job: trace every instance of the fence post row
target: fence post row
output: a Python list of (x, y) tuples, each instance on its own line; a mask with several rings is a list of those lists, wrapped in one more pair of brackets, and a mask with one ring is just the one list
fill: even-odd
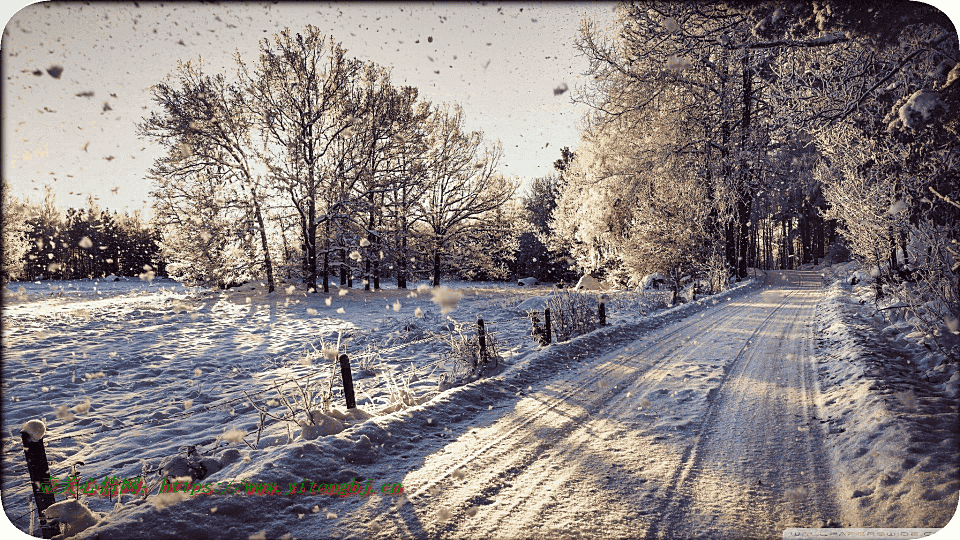
[(348, 356), (346, 354), (342, 354), (339, 358), (343, 383), (345, 400), (347, 409), (351, 409), (356, 408), (356, 404), (351, 370)]
[(546, 343), (548, 344), (552, 343), (551, 323), (551, 319), (550, 308), (545, 308), (544, 312), (545, 322), (545, 333)]
[[(484, 322), (482, 318), (478, 318), (478, 339), (480, 350), (480, 361), (485, 363), (487, 356), (486, 348), (485, 329)], [(476, 365), (473, 366), (476, 368)]]
[(48, 523), (44, 515), (45, 510), (55, 503), (53, 490), (49, 493), (45, 493), (41, 487), (50, 480), (50, 471), (42, 438), (35, 442), (29, 433), (21, 430), (21, 435), (23, 443), (26, 462), (32, 486), (33, 494), (39, 514), (41, 531), (43, 538), (48, 539), (59, 533), (60, 528)]

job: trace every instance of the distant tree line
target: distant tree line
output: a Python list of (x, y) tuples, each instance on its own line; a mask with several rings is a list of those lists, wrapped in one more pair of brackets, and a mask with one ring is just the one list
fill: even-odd
[(10, 195), (4, 185), (3, 204), (3, 253), (2, 280), (16, 280), (101, 278), (109, 275), (134, 277), (139, 276), (145, 279), (165, 275), (165, 266), (159, 255), (160, 232), (137, 213), (119, 213), (98, 208), (91, 197), (85, 209), (68, 208), (65, 213), (57, 204), (53, 194), (48, 187), (41, 202), (20, 201)]

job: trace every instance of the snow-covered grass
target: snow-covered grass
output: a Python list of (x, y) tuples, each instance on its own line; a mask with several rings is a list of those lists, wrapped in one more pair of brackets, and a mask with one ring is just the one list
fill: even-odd
[[(451, 334), (458, 323), (471, 335), (478, 315), (485, 319), (488, 334), (499, 343), (501, 372), (540, 346), (529, 337), (530, 323), (520, 304), (531, 298), (550, 298), (551, 286), (519, 288), (515, 283), (447, 283), (440, 293), (425, 286), (403, 291), (387, 284), (379, 291), (333, 288), (330, 294), (308, 294), (296, 286), (284, 285), (270, 295), (262, 284), (254, 283), (223, 291), (187, 287), (167, 279), (144, 280), (124, 279), (10, 283), (3, 291), (3, 400), (4, 504), (14, 519), (28, 511), (28, 487), (19, 432), (25, 421), (42, 418), (48, 427), (45, 441), (53, 475), (62, 477), (78, 462), (82, 478), (102, 480), (105, 476), (158, 478), (160, 464), (185, 453), (187, 447), (226, 466), (242, 451), (246, 463), (258, 461), (272, 446), (285, 446), (290, 440), (318, 437), (316, 424), (330, 425), (307, 408), (342, 417), (344, 405), (338, 364), (324, 354), (341, 338), (339, 352), (350, 355), (358, 405), (371, 414), (388, 414), (432, 399), (450, 385), (456, 366), (443, 361), (447, 346), (436, 335)], [(317, 389), (332, 388), (332, 412), (321, 405), (291, 406), (308, 376)], [(631, 296), (631, 307), (662, 305), (658, 294), (621, 293)], [(111, 511), (116, 500), (87, 499), (94, 512)], [(340, 418), (341, 426), (323, 435), (349, 428), (364, 418)], [(609, 318), (616, 321), (619, 311), (612, 308)], [(24, 528), (30, 521), (26, 517), (16, 522)]]
[[(47, 452), (54, 475), (63, 476), (79, 461), (82, 478), (146, 476), (153, 486), (160, 482), (158, 473), (195, 475), (203, 462), (202, 482), (222, 485), (247, 479), (287, 486), (304, 482), (401, 482), (415, 469), (443, 459), (449, 450), (461, 456), (479, 456), (490, 449), (469, 446), (475, 431), (505, 420), (499, 408), (538, 403), (554, 391), (540, 383), (601, 365), (626, 373), (635, 369), (624, 364), (638, 336), (681, 322), (688, 326), (711, 307), (729, 305), (762, 286), (762, 280), (748, 280), (721, 294), (665, 309), (669, 292), (604, 291), (609, 326), (543, 348), (531, 339), (527, 310), (541, 310), (556, 292), (549, 287), (519, 288), (514, 283), (480, 287), (457, 282), (448, 287), (457, 293), (435, 303), (431, 289), (364, 291), (357, 289), (310, 295), (295, 287), (268, 294), (260, 283), (223, 291), (204, 291), (157, 280), (107, 292), (100, 282), (56, 283), (75, 295), (51, 295), (50, 283), (9, 285), (3, 295), (22, 295), (3, 309), (3, 500), (11, 520), (28, 511), (28, 485), (18, 430), (29, 419), (45, 419)], [(871, 321), (851, 289), (835, 282), (818, 308), (821, 418), (826, 423), (835, 480), (840, 486), (845, 524), (929, 526), (957, 506), (956, 432), (947, 428), (955, 410), (956, 371), (883, 329), (856, 325)], [(309, 536), (319, 519), (335, 523), (344, 512), (398, 508), (408, 499), (377, 495), (375, 499), (343, 498), (331, 512), (321, 498), (230, 496), (157, 498), (155, 489), (147, 499), (82, 497), (99, 523), (79, 535), (155, 538), (158, 534), (223, 538)], [(692, 356), (639, 379), (632, 388), (636, 420), (669, 438), (683, 436), (697, 421), (687, 417), (718, 394), (703, 389), (721, 384), (726, 377), (721, 360)], [(500, 368), (477, 381), (450, 388), (441, 334), (451, 335), (459, 322), (467, 332), (479, 315), (500, 343)], [(350, 355), (359, 411), (345, 411), (335, 354)], [(317, 388), (333, 388), (333, 395), (296, 405), (308, 375)], [(919, 367), (919, 375), (898, 372), (904, 365), (888, 361), (897, 355)], [(409, 486), (411, 497), (428, 497), (435, 485)], [(616, 389), (616, 376), (600, 376), (600, 392)], [(579, 410), (573, 401), (548, 407), (547, 411)], [(893, 340), (874, 348), (873, 335), (888, 335)], [(671, 415), (649, 416), (650, 406), (672, 411)], [(735, 333), (725, 337), (735, 349), (741, 337)], [(696, 337), (686, 331), (683, 339), (697, 347)], [(835, 269), (823, 269), (824, 277), (833, 280)], [(670, 389), (662, 396), (646, 387)], [(29, 517), (14, 522), (26, 530)]]

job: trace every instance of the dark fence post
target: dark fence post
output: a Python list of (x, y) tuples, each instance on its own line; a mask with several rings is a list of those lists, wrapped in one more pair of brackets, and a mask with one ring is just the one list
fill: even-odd
[(484, 322), (482, 318), (478, 318), (478, 339), (480, 350), (480, 361), (485, 363), (487, 356), (486, 348), (485, 329)]
[(43, 512), (55, 503), (54, 488), (51, 484), (50, 493), (45, 493), (42, 486), (50, 484), (51, 480), (49, 467), (42, 438), (40, 440), (34, 441), (31, 435), (25, 431), (20, 431), (24, 447), (25, 457), (33, 492), (40, 518), (40, 525), (43, 538), (49, 539), (60, 532), (59, 528), (48, 524)]
[(598, 312), (599, 318), (599, 322), (600, 326), (606, 326), (606, 320), (605, 303), (601, 301), (599, 304), (599, 308)]
[(351, 370), (348, 356), (344, 354), (339, 357), (341, 369), (346, 405), (347, 409), (351, 409), (356, 408), (356, 404), (353, 384)]
[(552, 342), (551, 327), (551, 316), (549, 308), (545, 308), (544, 312), (545, 320), (545, 331), (546, 343), (549, 344)]

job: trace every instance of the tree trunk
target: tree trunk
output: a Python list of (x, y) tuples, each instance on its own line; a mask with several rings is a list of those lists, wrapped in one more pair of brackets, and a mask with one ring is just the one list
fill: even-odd
[(371, 273), (371, 262), (369, 257), (365, 260), (364, 275), (364, 290), (370, 291)]
[(433, 286), (435, 287), (439, 286), (440, 282), (441, 260), (441, 255), (439, 246), (435, 248), (434, 255), (434, 267)]
[(890, 253), (890, 274), (892, 275), (898, 272), (899, 268), (898, 260), (897, 255), (897, 251), (898, 245), (891, 227), (888, 238), (891, 252)]
[(261, 242), (264, 255), (264, 260), (268, 284), (268, 292), (275, 292), (275, 285), (273, 272), (272, 261), (269, 250), (264, 221), (259, 200), (251, 185), (250, 190), (254, 205), (255, 215), (259, 229)]
[(401, 247), (397, 261), (397, 281), (398, 289), (407, 289), (407, 283), (406, 269), (407, 259), (407, 248), (406, 227), (404, 226), (401, 230), (402, 237), (401, 238)]
[(323, 284), (323, 293), (329, 293), (329, 249), (324, 249), (323, 258), (322, 280)]
[[(737, 281), (747, 277), (748, 248), (749, 242), (748, 232), (752, 203), (752, 192), (749, 187), (749, 181), (752, 170), (743, 162), (737, 188), (738, 195), (737, 208), (738, 227), (737, 244)], [(749, 64), (750, 60), (749, 48), (744, 53), (742, 65), (743, 89), (743, 105), (741, 123), (741, 135), (740, 148), (741, 152), (746, 151), (749, 140), (748, 135), (751, 129), (752, 115), (752, 90), (753, 74)]]
[(737, 260), (737, 281), (747, 277), (747, 267), (749, 240), (749, 225), (752, 202), (752, 194), (745, 187), (739, 197), (738, 206), (738, 230), (737, 245), (738, 249)]
[(724, 227), (725, 252), (726, 266), (726, 277), (729, 277), (731, 271), (735, 271), (737, 267), (736, 262), (736, 250), (734, 229), (735, 225), (735, 221), (729, 221)]
[(786, 217), (781, 217), (781, 237), (780, 260), (780, 269), (783, 270), (787, 269), (788, 260), (787, 255), (788, 250), (787, 247), (787, 238), (788, 238), (786, 222)]
[(795, 264), (796, 258), (794, 248), (792, 222), (792, 218), (787, 220), (787, 233), (785, 239), (787, 243), (787, 269), (795, 269)]
[(339, 257), (340, 277), (339, 284), (341, 288), (345, 287), (347, 285), (348, 275), (348, 267), (346, 255), (346, 250), (341, 238), (338, 242)]

